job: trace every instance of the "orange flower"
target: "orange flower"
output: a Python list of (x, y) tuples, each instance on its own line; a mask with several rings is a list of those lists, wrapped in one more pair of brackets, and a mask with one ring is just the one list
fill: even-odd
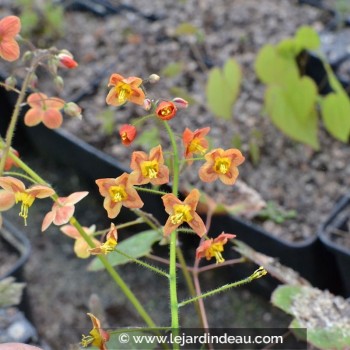
[(34, 126), (42, 122), (47, 127), (51, 129), (58, 128), (62, 125), (63, 119), (60, 109), (64, 107), (65, 103), (63, 100), (55, 97), (48, 98), (45, 94), (41, 93), (32, 93), (27, 97), (27, 102), (31, 108), (25, 113), (24, 119), (25, 125), (30, 126)]
[(52, 210), (47, 213), (43, 221), (41, 230), (44, 231), (53, 223), (58, 226), (62, 225), (67, 223), (73, 215), (75, 210), (75, 206), (74, 205), (88, 195), (88, 192), (84, 191), (85, 192), (77, 192), (73, 193), (67, 197), (59, 197), (53, 205)]
[(7, 61), (11, 62), (17, 60), (20, 54), (20, 49), (18, 44), (15, 39), (15, 36), (19, 33), (21, 28), (21, 24), (20, 19), (16, 16), (8, 16), (0, 20), (0, 57)]
[(198, 154), (203, 155), (207, 150), (209, 146), (208, 141), (204, 138), (208, 133), (210, 131), (210, 127), (205, 127), (207, 128), (198, 129), (193, 132), (190, 129), (186, 128), (182, 136), (185, 149), (184, 155), (187, 160), (187, 162), (190, 166), (194, 161), (187, 158), (193, 157), (193, 154)]
[(115, 73), (111, 75), (108, 86), (114, 86), (109, 92), (106, 98), (106, 103), (109, 105), (118, 106), (122, 105), (128, 101), (139, 105), (143, 105), (145, 97), (143, 90), (139, 87), (142, 83), (142, 79), (137, 77), (131, 77), (125, 78), (118, 74)]
[(213, 257), (217, 258), (216, 259), (216, 263), (222, 263), (225, 261), (221, 253), (223, 252), (224, 248), (223, 246), (227, 243), (228, 239), (232, 239), (236, 237), (235, 235), (222, 232), (218, 237), (213, 240), (212, 238), (207, 240), (203, 241), (197, 249), (196, 252), (196, 258), (199, 259), (204, 257), (208, 260), (209, 260)]
[(0, 177), (0, 185), (4, 190), (0, 192), (0, 211), (4, 211), (10, 209), (11, 207), (19, 202), (22, 202), (21, 206), (21, 210), (19, 216), (24, 218), (25, 225), (27, 224), (26, 220), (28, 216), (28, 212), (29, 208), (33, 203), (36, 198), (45, 198), (53, 195), (56, 192), (51, 188), (44, 185), (34, 185), (27, 189), (26, 190), (25, 186), (23, 182), (13, 177)]
[[(89, 249), (90, 247), (88, 244), (75, 227), (71, 225), (65, 225), (60, 228), (61, 232), (68, 236), (69, 237), (75, 239), (74, 250), (75, 254), (80, 258), (84, 259), (89, 257), (90, 255)], [(92, 225), (90, 228), (86, 227), (82, 227), (82, 228), (87, 235), (92, 236), (94, 235), (95, 231), (95, 225)], [(101, 243), (97, 240), (97, 239), (92, 237), (92, 240), (96, 247), (97, 246)]]
[[(12, 167), (17, 166), (18, 166), (16, 162), (11, 158), (8, 156), (5, 161), (4, 171), (9, 171)], [(19, 155), (18, 151), (12, 148), (10, 152), (18, 157), (19, 157)], [(4, 151), (0, 150), (0, 160)]]
[(98, 185), (100, 194), (105, 197), (104, 202), (104, 207), (106, 210), (110, 219), (115, 218), (119, 213), (121, 209), (122, 205), (128, 208), (141, 208), (144, 204), (139, 196), (137, 192), (132, 186), (129, 181), (129, 174), (123, 173), (122, 175), (116, 178), (108, 178), (100, 179), (96, 180), (96, 184)]
[(169, 101), (163, 101), (161, 102), (160, 102), (156, 109), (156, 113), (159, 118), (163, 120), (168, 120), (172, 119), (175, 115), (177, 111), (177, 108), (173, 102)]
[(205, 234), (206, 228), (202, 220), (199, 215), (195, 212), (199, 199), (200, 194), (197, 189), (193, 189), (185, 199), (182, 203), (174, 194), (167, 194), (162, 197), (163, 203), (165, 207), (165, 211), (170, 215), (164, 227), (164, 234), (168, 235), (172, 232), (179, 226), (185, 222), (201, 237)]
[(88, 250), (93, 255), (98, 255), (102, 254), (106, 255), (111, 252), (113, 251), (117, 244), (118, 236), (117, 230), (115, 225), (112, 222), (111, 225), (109, 232), (107, 234), (106, 238), (106, 242), (94, 248)]
[(110, 337), (109, 333), (101, 328), (100, 322), (98, 318), (97, 318), (92, 314), (90, 313), (86, 314), (90, 317), (93, 325), (93, 329), (90, 332), (88, 336), (84, 335), (82, 336), (82, 340), (80, 344), (84, 347), (86, 347), (90, 345), (93, 345), (99, 348), (99, 350), (108, 350), (106, 344), (108, 341)]
[(231, 149), (225, 150), (218, 148), (210, 152), (205, 155), (206, 162), (199, 170), (199, 176), (203, 182), (210, 182), (215, 181), (218, 177), (225, 185), (233, 185), (235, 182), (239, 174), (237, 167), (238, 166), (243, 163), (245, 159), (241, 153), (238, 149)]
[(156, 185), (164, 184), (169, 182), (169, 169), (164, 163), (162, 148), (159, 144), (159, 146), (152, 148), (148, 157), (145, 152), (139, 151), (133, 152), (130, 167), (133, 171), (130, 175), (130, 181), (134, 184), (141, 185), (149, 183)]
[(122, 142), (125, 146), (129, 146), (132, 143), (136, 136), (137, 132), (136, 127), (132, 125), (128, 124), (123, 124), (120, 129), (119, 132)]

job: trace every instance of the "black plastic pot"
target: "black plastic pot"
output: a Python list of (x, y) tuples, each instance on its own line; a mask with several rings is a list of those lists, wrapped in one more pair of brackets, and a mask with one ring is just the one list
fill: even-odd
[[(277, 258), (281, 263), (294, 269), (314, 285), (320, 288), (326, 288), (336, 293), (340, 291), (340, 284), (338, 276), (334, 271), (335, 265), (331, 255), (318, 240), (316, 235), (302, 242), (294, 243), (284, 241), (261, 229), (261, 228), (239, 218), (227, 215), (213, 217), (212, 224), (212, 232), (230, 232), (236, 234), (238, 239), (246, 243), (259, 252)], [(128, 170), (112, 157), (84, 142), (64, 130), (50, 130), (40, 125), (32, 128), (26, 128), (26, 135), (37, 151), (44, 157), (53, 159), (65, 166), (73, 168), (85, 178), (96, 189), (95, 179), (106, 177), (116, 177)], [(145, 203), (144, 210), (151, 213), (161, 222), (165, 222), (167, 217), (161, 200), (158, 196), (141, 194)], [(265, 278), (253, 283), (257, 291), (268, 296), (277, 285), (277, 281), (270, 278)], [(239, 268), (235, 268), (230, 273), (235, 278), (246, 277), (249, 271)], [(257, 266), (251, 266), (249, 270), (254, 270)]]
[(4, 219), (3, 226), (0, 230), (0, 239), (4, 242), (4, 246), (12, 253), (13, 251), (17, 256), (16, 261), (4, 272), (0, 276), (0, 280), (10, 276), (14, 277), (16, 280), (23, 281), (23, 268), (28, 259), (30, 255), (31, 248), (30, 243), (26, 236), (8, 221)]
[(349, 224), (350, 226), (350, 193), (341, 198), (334, 208), (328, 219), (322, 225), (318, 233), (320, 240), (326, 248), (332, 255), (337, 264), (338, 269), (340, 272), (342, 284), (342, 294), (346, 297), (350, 297), (350, 281), (349, 277), (350, 265), (350, 248), (339, 244), (334, 238), (337, 232), (341, 231), (350, 237)]

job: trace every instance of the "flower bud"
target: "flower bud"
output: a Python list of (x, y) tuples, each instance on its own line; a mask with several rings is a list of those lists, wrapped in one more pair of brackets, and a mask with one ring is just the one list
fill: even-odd
[(163, 120), (168, 120), (172, 119), (175, 115), (177, 111), (177, 108), (173, 102), (169, 101), (163, 101), (161, 102), (160, 102), (156, 110), (156, 113), (159, 118)]
[(148, 79), (151, 84), (157, 83), (160, 79), (160, 77), (156, 74), (151, 74)]
[(143, 106), (144, 110), (149, 111), (152, 107), (152, 103), (150, 99), (145, 99), (143, 103)]
[(6, 78), (5, 83), (6, 84), (5, 89), (8, 91), (10, 91), (15, 88), (15, 87), (17, 83), (17, 79), (13, 76), (10, 76)]
[(123, 124), (120, 129), (119, 132), (122, 142), (125, 146), (129, 146), (133, 141), (135, 138), (137, 134), (137, 131), (135, 126), (128, 124)]
[(80, 119), (82, 119), (82, 113), (81, 115), (82, 110), (76, 103), (72, 102), (69, 102), (65, 104), (64, 109), (65, 114), (69, 115), (68, 116)]
[(25, 62), (30, 61), (33, 57), (34, 55), (32, 51), (27, 51), (23, 54), (22, 59)]
[(189, 103), (188, 102), (188, 101), (182, 98), (178, 97), (177, 97), (172, 100), (174, 104), (175, 104), (178, 109), (185, 109), (187, 108)]
[(54, 82), (55, 86), (58, 92), (62, 92), (64, 87), (64, 81), (62, 77), (57, 75), (56, 77), (55, 75)]
[(62, 50), (58, 55), (59, 65), (64, 68), (73, 69), (77, 67), (78, 65), (78, 63), (74, 60), (73, 56), (70, 52), (66, 50)]
[(58, 56), (55, 56), (51, 58), (48, 61), (48, 68), (51, 74), (55, 76), (57, 75), (57, 70), (59, 62), (59, 61), (57, 57)]
[(36, 74), (33, 74), (29, 82), (29, 85), (32, 90), (35, 90), (38, 84), (38, 78)]

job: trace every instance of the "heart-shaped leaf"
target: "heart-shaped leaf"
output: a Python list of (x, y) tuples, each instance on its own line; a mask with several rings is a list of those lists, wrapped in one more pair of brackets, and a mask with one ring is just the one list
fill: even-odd
[[(157, 231), (151, 230), (147, 230), (134, 235), (124, 240), (117, 245), (118, 250), (122, 251), (129, 256), (136, 259), (146, 255), (151, 252), (152, 245), (156, 242), (162, 240), (162, 235)], [(131, 260), (126, 257), (116, 252), (114, 252), (107, 255), (108, 260), (112, 266), (115, 266), (127, 263)], [(96, 257), (91, 263), (87, 269), (91, 271), (95, 271), (102, 270), (104, 267), (100, 260)]]

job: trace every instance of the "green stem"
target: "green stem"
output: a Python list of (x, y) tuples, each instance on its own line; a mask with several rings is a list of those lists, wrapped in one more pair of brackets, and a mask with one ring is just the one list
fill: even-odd
[[(149, 327), (156, 328), (156, 324), (154, 322), (140, 303), (139, 301), (120, 276), (117, 272), (111, 265), (105, 256), (98, 256), (107, 271), (115, 282), (123, 292)], [(29, 175), (38, 183), (42, 184), (46, 184), (46, 181), (42, 178), (34, 171), (16, 156), (10, 153), (11, 158), (15, 160), (18, 166), (24, 170)], [(85, 232), (77, 220), (73, 216), (70, 220), (70, 223), (78, 230), (81, 235), (91, 248), (95, 247), (91, 237)]]
[[(169, 270), (169, 281), (170, 297), (171, 319), (171, 325), (175, 332), (179, 329), (179, 309), (177, 292), (176, 261), (177, 232), (176, 230), (171, 233), (170, 246), (169, 263), (170, 261)], [(164, 120), (164, 124), (169, 136), (171, 142), (173, 153), (173, 176), (172, 193), (178, 198), (179, 172), (179, 157), (178, 150), (176, 142), (175, 137), (168, 123)], [(174, 349), (179, 349), (178, 344), (174, 345)]]
[(6, 134), (6, 138), (5, 145), (0, 162), (0, 176), (3, 174), (5, 163), (11, 147), (16, 126), (20, 112), (22, 103), (24, 100), (27, 88), (34, 72), (36, 66), (33, 65), (28, 71), (23, 83), (16, 102), (10, 121)]
[(135, 189), (141, 191), (150, 193), (160, 195), (164, 195), (168, 193), (166, 192), (157, 190), (149, 188), (137, 186), (134, 186)]
[(140, 265), (153, 271), (154, 272), (159, 274), (167, 278), (169, 278), (169, 275), (164, 271), (155, 267), (155, 266), (149, 264), (145, 262), (135, 258), (129, 255), (118, 249), (114, 249), (115, 252), (122, 255), (132, 261)]
[(212, 296), (218, 293), (220, 293), (231, 288), (237, 287), (250, 282), (263, 276), (266, 275), (267, 271), (262, 267), (261, 267), (255, 271), (252, 275), (246, 278), (239, 281), (228, 284), (202, 294), (197, 296), (193, 298), (188, 299), (180, 303), (179, 302), (179, 307), (182, 307), (188, 304), (199, 300), (200, 299), (207, 297)]
[[(99, 255), (98, 257), (106, 270), (124, 294), (129, 300), (148, 326), (152, 328), (157, 328), (156, 325), (134, 294), (129, 288), (121, 277), (117, 272), (111, 265), (105, 256)], [(95, 247), (91, 237), (85, 232), (77, 220), (73, 216), (70, 220), (70, 223), (78, 230), (81, 235), (91, 248)]]

